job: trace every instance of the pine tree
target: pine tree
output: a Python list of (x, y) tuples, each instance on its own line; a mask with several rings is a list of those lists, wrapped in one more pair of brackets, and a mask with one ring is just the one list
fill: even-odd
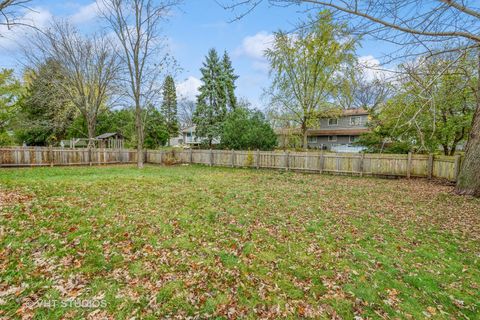
[(222, 65), (217, 52), (215, 49), (210, 49), (202, 68), (200, 70), (202, 74), (201, 80), (203, 83), (199, 89), (200, 93), (197, 98), (197, 106), (194, 114), (193, 121), (196, 126), (196, 136), (204, 138), (210, 147), (214, 138), (220, 136), (222, 130), (222, 126), (227, 113), (225, 87), (223, 81)]
[(179, 124), (177, 116), (177, 101), (175, 83), (173, 77), (169, 75), (166, 78), (163, 85), (163, 102), (161, 108), (161, 112), (164, 117), (169, 137), (174, 137), (178, 135), (179, 129)]
[(238, 77), (235, 73), (231, 60), (227, 52), (225, 50), (222, 60), (222, 79), (225, 90), (226, 104), (229, 111), (234, 111), (237, 106), (237, 99), (235, 95), (235, 91), (236, 87), (235, 82), (238, 78)]

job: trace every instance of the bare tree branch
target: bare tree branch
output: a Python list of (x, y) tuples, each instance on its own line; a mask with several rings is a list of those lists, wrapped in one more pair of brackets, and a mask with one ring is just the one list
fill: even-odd
[(5, 26), (9, 29), (15, 25), (28, 25), (18, 21), (18, 14), (17, 12), (18, 8), (27, 8), (27, 4), (32, 0), (0, 0), (0, 26)]
[(144, 126), (147, 114), (144, 110), (147, 106), (154, 104), (161, 92), (161, 75), (166, 73), (165, 70), (169, 63), (170, 58), (164, 51), (167, 42), (161, 37), (160, 29), (161, 23), (168, 18), (171, 8), (181, 3), (181, 0), (101, 0), (100, 13), (118, 39), (120, 49), (118, 53), (125, 67), (128, 78), (125, 82), (126, 92), (135, 107), (135, 122), (137, 138), (137, 164), (139, 168), (143, 167), (143, 154)]
[(73, 103), (85, 119), (88, 129), (89, 145), (92, 145), (95, 132), (97, 117), (101, 109), (109, 107), (109, 98), (115, 90), (114, 84), (119, 70), (118, 58), (114, 53), (114, 49), (104, 35), (94, 35), (88, 38), (81, 36), (77, 30), (66, 22), (54, 22), (49, 29), (42, 33), (38, 32), (31, 40), (31, 50), (26, 51), (27, 58), (32, 64), (39, 66), (47, 61), (52, 60), (59, 64), (63, 79), (51, 79), (51, 83)]

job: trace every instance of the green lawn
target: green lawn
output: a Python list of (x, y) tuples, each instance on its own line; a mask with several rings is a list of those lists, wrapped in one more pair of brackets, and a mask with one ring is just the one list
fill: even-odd
[(385, 318), (480, 319), (480, 200), (453, 195), (452, 187), (421, 180), (392, 180), (192, 166), (164, 167), (149, 166), (140, 171), (128, 166), (17, 169), (0, 169), (0, 318), (77, 319), (184, 318), (188, 316), (227, 318), (354, 318)]

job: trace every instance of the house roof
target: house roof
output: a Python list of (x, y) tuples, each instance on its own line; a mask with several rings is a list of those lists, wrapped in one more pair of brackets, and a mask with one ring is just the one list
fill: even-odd
[(369, 114), (368, 110), (361, 108), (357, 108), (359, 109), (346, 109), (342, 111), (342, 115), (344, 116), (361, 115), (367, 115)]
[(95, 138), (98, 139), (105, 139), (115, 136), (119, 135), (117, 136), (123, 137), (123, 135), (117, 132), (112, 132), (114, 133), (105, 133), (100, 135)]
[(182, 133), (195, 132), (196, 128), (195, 124), (194, 126), (187, 127), (185, 128), (181, 131)]

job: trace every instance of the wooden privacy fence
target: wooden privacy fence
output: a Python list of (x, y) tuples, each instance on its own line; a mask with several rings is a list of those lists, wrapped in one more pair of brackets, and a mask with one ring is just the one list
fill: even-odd
[(147, 151), (147, 162), (159, 164), (183, 163), (200, 164), (215, 166), (262, 168), (278, 169), (309, 172), (346, 174), (357, 175), (411, 177), (438, 178), (456, 181), (460, 169), (461, 161), (461, 156), (451, 157), (435, 155), (391, 154), (365, 154), (314, 152), (275, 152), (253, 151), (207, 150), (193, 150), (158, 151)]
[[(434, 155), (372, 154), (362, 154), (315, 152), (274, 152), (252, 151), (208, 150), (190, 150), (155, 151), (149, 150), (145, 152), (145, 162), (155, 164), (169, 164), (182, 163), (201, 164), (214, 166), (264, 168), (323, 173), (333, 173), (358, 175), (439, 178), (456, 181), (460, 169), (461, 161), (461, 156), (451, 157)], [(42, 147), (29, 147), (25, 148), (0, 148), (0, 167), (42, 166), (95, 165), (102, 164), (136, 163), (137, 159), (136, 150), (120, 149), (66, 149)]]
[(137, 158), (136, 150), (116, 149), (69, 149), (41, 147), (23, 147), (21, 148), (0, 148), (0, 167), (16, 167), (39, 166), (61, 166), (84, 165), (114, 164), (125, 163), (135, 163)]

